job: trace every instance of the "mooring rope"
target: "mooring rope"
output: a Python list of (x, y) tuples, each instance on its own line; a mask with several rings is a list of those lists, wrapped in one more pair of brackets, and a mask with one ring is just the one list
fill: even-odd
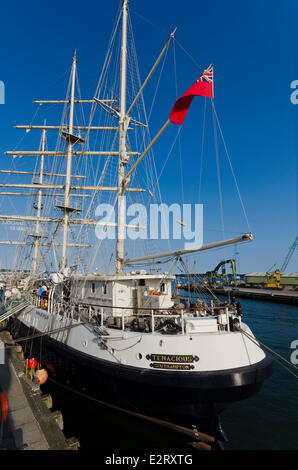
[[(274, 355), (289, 365), (293, 367), (298, 370), (298, 367), (293, 364), (271, 348), (255, 338), (241, 328), (238, 330), (242, 333), (255, 344), (261, 348), (262, 349), (263, 348), (267, 350), (271, 353), (272, 357)], [(273, 359), (277, 362), (291, 374), (296, 378), (298, 378), (298, 375), (297, 375), (287, 367), (284, 364), (274, 357), (271, 358)]]
[[(208, 442), (212, 443), (215, 442), (215, 438), (199, 431), (194, 431), (191, 429), (184, 428), (174, 423), (170, 423), (157, 418), (154, 418), (150, 416), (144, 415), (135, 411), (130, 410), (105, 402), (60, 382), (56, 380), (49, 376), (48, 380), (54, 384), (59, 386), (83, 398), (94, 402), (98, 404), (112, 409), (116, 411), (130, 415), (156, 424), (172, 430), (188, 436), (192, 438), (191, 434), (193, 434), (193, 437), (198, 441), (203, 443)], [(185, 442), (187, 445), (191, 445), (192, 443)]]
[(25, 341), (33, 339), (54, 333), (64, 330), (74, 328), (78, 326), (83, 325), (90, 324), (87, 322), (79, 322), (81, 323), (73, 324), (65, 326), (52, 330), (41, 333), (15, 339), (6, 341), (6, 344), (16, 343)]

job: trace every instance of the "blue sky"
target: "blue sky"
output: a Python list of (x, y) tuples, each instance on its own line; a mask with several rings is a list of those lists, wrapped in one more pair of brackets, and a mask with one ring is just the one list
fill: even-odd
[[(251, 227), (255, 237), (253, 244), (238, 247), (240, 272), (267, 271), (274, 264), (280, 266), (297, 233), (297, 170), (296, 166), (297, 144), (297, 107), (290, 102), (290, 83), (298, 77), (296, 42), (297, 4), (293, 1), (280, 2), (275, 0), (242, 1), (232, 0), (207, 2), (200, 0), (167, 0), (150, 2), (131, 0), (130, 7), (141, 74), (145, 77), (171, 31), (177, 26), (176, 39), (200, 66), (199, 67), (175, 44), (178, 95), (182, 94), (197, 78), (202, 68), (214, 62), (215, 92), (215, 104)], [(15, 147), (23, 133), (12, 128), (16, 123), (29, 123), (35, 110), (32, 100), (63, 98), (74, 49), (77, 48), (80, 85), (84, 98), (93, 96), (119, 3), (115, 0), (108, 1), (55, 1), (6, 2), (1, 6), (0, 55), (0, 78), (5, 84), (5, 105), (0, 105), (1, 140), (0, 144), (1, 168), (9, 167), (8, 157), (3, 156), (4, 151)], [(203, 106), (203, 99), (195, 98), (181, 131), (181, 147), (183, 158), (183, 186), (184, 198), (182, 202), (179, 152), (176, 146), (161, 177), (160, 182), (164, 202), (198, 203), (198, 194)], [(207, 113), (207, 124), (211, 130), (206, 135), (202, 196), (204, 211), (205, 242), (221, 238), (221, 229), (215, 158), (215, 153), (212, 147), (212, 126), (211, 115)], [(238, 232), (248, 231), (221, 144), (219, 144), (223, 181), (223, 199), (226, 239)], [(150, 123), (153, 136), (166, 119), (176, 98), (173, 61), (173, 48), (165, 69), (166, 76), (158, 91), (158, 103)], [(232, 257), (235, 250), (231, 248), (224, 251), (203, 254), (195, 258), (202, 271), (213, 268), (224, 256)], [(173, 126), (160, 140), (155, 149), (157, 169), (161, 169), (176, 130)], [(288, 267), (288, 271), (298, 271), (298, 249)], [(154, 91), (154, 78), (147, 94)]]

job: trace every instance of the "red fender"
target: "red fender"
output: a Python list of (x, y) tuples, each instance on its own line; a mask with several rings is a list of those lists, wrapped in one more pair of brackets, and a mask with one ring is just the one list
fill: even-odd
[(28, 366), (30, 369), (34, 369), (37, 365), (37, 362), (35, 358), (32, 358), (28, 359)]
[(2, 419), (2, 414), (3, 416), (3, 421), (6, 422), (8, 411), (8, 400), (7, 393), (5, 392), (1, 392), (0, 397), (0, 423)]

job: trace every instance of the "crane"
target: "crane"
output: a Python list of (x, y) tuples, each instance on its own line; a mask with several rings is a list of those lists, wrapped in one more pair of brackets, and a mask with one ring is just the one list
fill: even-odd
[(284, 272), (287, 267), (290, 260), (295, 250), (298, 246), (298, 237), (296, 237), (288, 252), (282, 265), (280, 269), (280, 272)]
[(232, 269), (234, 281), (235, 286), (237, 286), (236, 276), (235, 267), (235, 260), (233, 259), (227, 259), (229, 260), (224, 260), (219, 263), (218, 264), (213, 271), (210, 271), (206, 272), (206, 275), (209, 285), (213, 286), (214, 284), (214, 279), (215, 279), (219, 269), (222, 265), (223, 274), (222, 272), (222, 277), (224, 277), (225, 273), (225, 267), (224, 269), (225, 264), (226, 264), (230, 263)]
[(281, 273), (283, 273), (286, 269), (291, 258), (295, 250), (298, 246), (298, 237), (296, 237), (294, 241), (291, 245), (282, 265), (280, 269), (276, 269), (273, 273), (271, 271), (276, 264), (273, 265), (266, 274), (267, 283), (266, 286), (268, 288), (280, 288), (281, 277)]

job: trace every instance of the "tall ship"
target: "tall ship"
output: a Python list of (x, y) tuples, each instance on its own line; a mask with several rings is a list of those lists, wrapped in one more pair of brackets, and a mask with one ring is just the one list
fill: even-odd
[[(81, 99), (77, 74), (77, 55), (73, 57), (69, 83), (65, 99), (37, 101), (38, 109), (63, 107), (61, 122), (55, 125), (47, 121), (15, 126), (27, 132), (41, 132), (39, 150), (14, 150), (7, 152), (11, 159), (11, 168), (0, 171), (5, 182), (1, 184), (1, 200), (19, 200), (13, 215), (8, 204), (2, 203), (1, 223), (6, 227), (11, 223), (16, 228), (11, 236), (1, 241), (1, 245), (14, 247), (16, 254), (13, 272), (7, 282), (2, 312), (14, 337), (22, 338), (28, 355), (34, 355), (54, 379), (103, 402), (186, 426), (197, 426), (198, 430), (213, 435), (220, 434), (219, 415), (229, 403), (245, 399), (257, 393), (272, 371), (271, 360), (262, 349), (247, 324), (243, 323), (241, 307), (232, 300), (225, 303), (209, 293), (207, 287), (202, 285), (203, 292), (187, 300), (175, 291), (175, 271), (178, 265), (190, 276), (183, 257), (194, 253), (251, 241), (252, 233), (243, 233), (236, 237), (190, 247), (162, 250), (156, 241), (152, 245), (144, 238), (141, 252), (135, 235), (144, 229), (141, 219), (126, 222), (128, 204), (132, 201), (142, 207), (157, 202), (158, 180), (152, 157), (152, 148), (169, 126), (181, 123), (194, 95), (201, 94), (193, 90), (177, 101), (170, 115), (154, 138), (150, 138), (143, 91), (174, 39), (174, 30), (143, 83), (132, 60), (136, 55), (128, 9), (128, 0), (122, 0), (95, 95), (90, 99)], [(195, 85), (203, 88), (203, 96), (213, 99), (213, 66), (204, 70)], [(138, 182), (137, 177), (142, 167), (146, 170)], [(87, 119), (82, 110), (89, 106)], [(118, 52), (119, 60), (111, 61)], [(132, 53), (128, 49), (128, 43), (132, 44)], [(8, 231), (2, 230), (3, 238)]]

